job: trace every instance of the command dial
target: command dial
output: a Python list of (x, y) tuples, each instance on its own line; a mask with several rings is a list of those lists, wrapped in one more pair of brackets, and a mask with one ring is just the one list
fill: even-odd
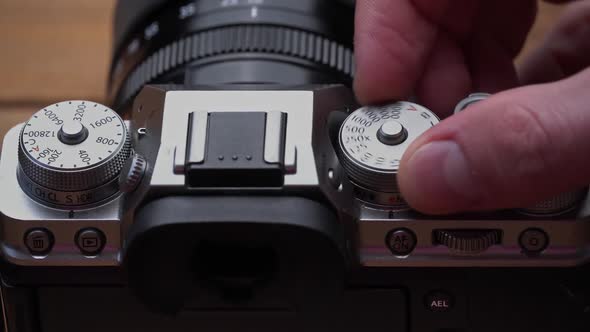
[(374, 106), (364, 107), (352, 113), (345, 121), (341, 127), (339, 137), (340, 150), (342, 164), (352, 181), (356, 186), (359, 198), (370, 203), (392, 207), (406, 207), (405, 203), (398, 190), (396, 174), (397, 174), (402, 156), (411, 143), (427, 130), (439, 123), (439, 119), (434, 113), (420, 105), (408, 102), (398, 102), (384, 106)]
[(104, 105), (87, 101), (67, 101), (49, 106), (34, 114), (23, 127), (19, 141), (19, 166), (18, 178), (22, 188), (32, 197), (37, 200), (59, 206), (75, 206), (93, 204), (117, 193), (117, 177), (131, 152), (127, 129), (122, 119), (112, 110)]
[(471, 255), (478, 254), (483, 252), (492, 246), (501, 244), (502, 240), (502, 232), (498, 230), (475, 229), (457, 230), (450, 229), (452, 230), (435, 230), (433, 233), (433, 239), (435, 244), (447, 246), (454, 254), (463, 255)]

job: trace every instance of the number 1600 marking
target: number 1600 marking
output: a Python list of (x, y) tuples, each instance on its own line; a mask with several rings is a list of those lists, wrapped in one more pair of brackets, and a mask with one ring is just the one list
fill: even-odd
[(117, 117), (106, 117), (93, 122), (95, 123), (90, 123), (90, 126), (94, 129), (102, 126), (112, 122)]

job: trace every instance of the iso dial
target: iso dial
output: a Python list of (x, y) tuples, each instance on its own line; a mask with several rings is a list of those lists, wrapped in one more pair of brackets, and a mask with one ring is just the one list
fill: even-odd
[(24, 190), (34, 199), (55, 205), (70, 206), (93, 204), (117, 192), (116, 179), (131, 152), (127, 129), (124, 122), (112, 109), (97, 103), (86, 101), (67, 101), (46, 107), (34, 114), (24, 126), (21, 132), (19, 146), (19, 180)]

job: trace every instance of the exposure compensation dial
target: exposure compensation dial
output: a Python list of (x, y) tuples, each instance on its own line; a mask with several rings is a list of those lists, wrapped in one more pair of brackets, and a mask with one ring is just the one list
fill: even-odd
[(398, 102), (390, 105), (363, 107), (351, 114), (345, 121), (340, 129), (339, 140), (342, 165), (356, 188), (357, 196), (362, 200), (368, 203), (395, 209), (406, 209), (407, 205), (400, 194), (397, 183), (397, 175), (403, 154), (414, 140), (429, 129), (439, 123), (439, 119), (434, 113), (420, 105), (408, 102)]
[(46, 205), (70, 208), (98, 203), (118, 193), (118, 177), (124, 164), (131, 154), (131, 147), (127, 128), (120, 116), (111, 109), (103, 105), (87, 101), (67, 101), (49, 106), (34, 114), (23, 127), (19, 141), (19, 167), (17, 175), (20, 184), (24, 191), (34, 199)]
[[(517, 209), (518, 212), (525, 215), (535, 217), (550, 217), (557, 216), (568, 213), (579, 206), (588, 193), (588, 188), (584, 188), (574, 191), (561, 193), (557, 195), (536, 203), (535, 205), (529, 207)], [(475, 93), (470, 95), (466, 98), (459, 102), (454, 112), (456, 114), (468, 109), (471, 105), (489, 98), (492, 94), (484, 93)]]

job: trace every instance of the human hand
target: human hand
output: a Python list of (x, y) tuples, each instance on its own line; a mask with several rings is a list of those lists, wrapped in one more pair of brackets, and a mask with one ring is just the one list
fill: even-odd
[[(570, 5), (541, 48), (530, 56), (517, 74), (513, 61), (523, 45), (536, 13), (536, 0), (358, 0), (357, 4), (356, 37), (357, 70), (354, 90), (362, 103), (375, 103), (406, 98), (412, 94), (443, 118), (449, 115), (458, 101), (472, 92), (496, 92), (506, 90), (472, 106), (468, 110), (441, 122), (409, 147), (401, 163), (398, 180), (402, 193), (411, 206), (423, 212), (438, 214), (466, 211), (529, 206), (552, 195), (585, 187), (590, 183), (590, 85), (590, 32), (590, 1), (576, 1)], [(508, 90), (521, 84), (525, 87)]]

